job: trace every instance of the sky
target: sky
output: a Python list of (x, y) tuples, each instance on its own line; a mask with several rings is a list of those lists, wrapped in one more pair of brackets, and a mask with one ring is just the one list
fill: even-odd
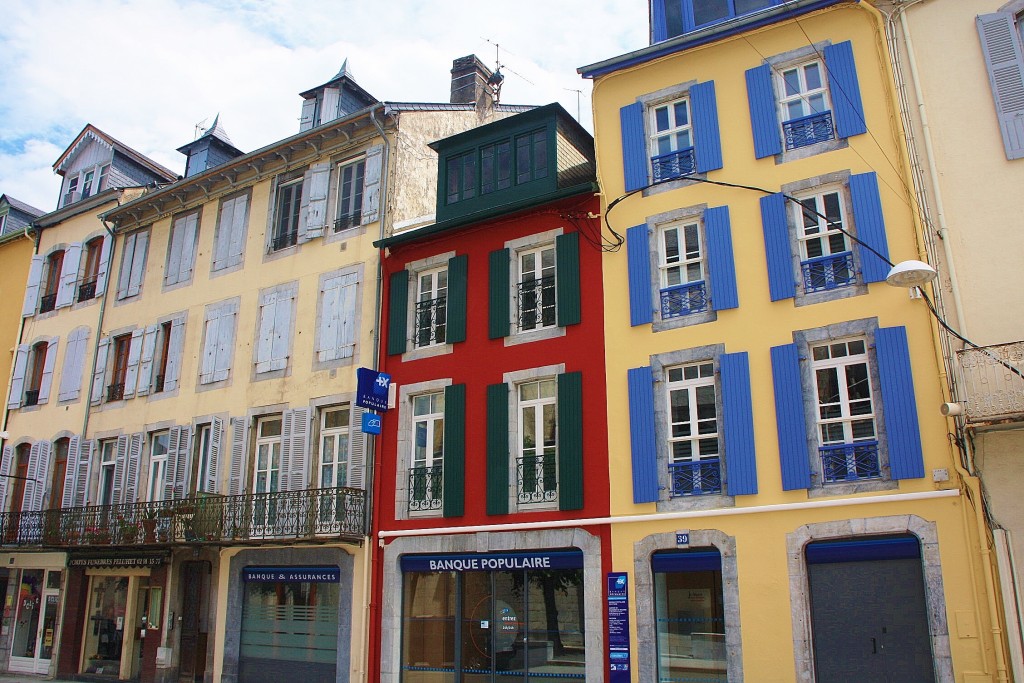
[(647, 0), (173, 0), (3, 0), (0, 44), (0, 191), (46, 212), (56, 209), (61, 181), (51, 166), (88, 122), (176, 173), (183, 173), (185, 157), (174, 150), (192, 140), (218, 116), (234, 145), (246, 153), (297, 133), (302, 100), (298, 93), (322, 84), (336, 74), (345, 58), (355, 81), (380, 101), (448, 102), (452, 59), (476, 53), (491, 69), (500, 61), (505, 77), (500, 101), (510, 104), (546, 104), (557, 100), (591, 131), (590, 81), (580, 78), (576, 68), (647, 46)]

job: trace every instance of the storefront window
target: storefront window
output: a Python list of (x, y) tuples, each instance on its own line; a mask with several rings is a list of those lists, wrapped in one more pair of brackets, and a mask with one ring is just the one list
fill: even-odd
[(12, 656), (17, 657), (34, 658), (36, 655), (37, 637), (42, 604), (42, 586), (44, 570), (40, 569), (27, 569), (22, 571), (21, 581), (18, 594), (17, 612), (14, 630)]
[(438, 556), (408, 556), (403, 559), (403, 630), (402, 683), (430, 683), (459, 680), (468, 683), (489, 683), (497, 681), (577, 681), (585, 679), (584, 608), (582, 554), (573, 550), (521, 554)]
[(85, 632), (85, 659), (83, 663), (83, 673), (118, 677), (120, 670), (128, 592), (129, 578), (125, 576), (93, 576), (90, 595), (89, 620)]
[(652, 558), (652, 568), (654, 575), (658, 665), (658, 681), (701, 681), (726, 683), (727, 677), (721, 558), (717, 549), (707, 548), (681, 552), (656, 553)]

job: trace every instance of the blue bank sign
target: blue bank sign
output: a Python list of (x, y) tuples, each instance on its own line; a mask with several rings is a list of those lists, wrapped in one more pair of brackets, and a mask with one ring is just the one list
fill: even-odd
[(578, 569), (583, 567), (583, 557), (581, 551), (538, 551), (534, 552), (471, 554), (430, 555), (406, 555), (401, 558), (401, 567), (403, 571), (425, 572), (452, 571), (456, 572), (475, 571), (541, 570), (548, 569)]
[(243, 568), (243, 580), (249, 582), (291, 582), (338, 583), (340, 579), (340, 569), (336, 566), (286, 567), (255, 567), (251, 566)]
[(388, 410), (388, 400), (391, 378), (389, 374), (379, 372), (366, 368), (357, 368), (357, 388), (356, 405), (373, 410), (384, 411)]

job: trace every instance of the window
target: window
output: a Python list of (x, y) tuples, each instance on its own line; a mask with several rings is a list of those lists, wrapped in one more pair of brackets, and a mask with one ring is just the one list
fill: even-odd
[(107, 178), (109, 173), (110, 165), (108, 164), (100, 166), (98, 179), (96, 185), (96, 193), (102, 192), (105, 189), (107, 189)]
[(265, 290), (260, 293), (257, 333), (253, 360), (257, 374), (283, 370), (288, 366), (295, 300), (298, 287), (297, 282)]
[(90, 328), (85, 325), (74, 329), (69, 333), (64, 358), (58, 396), (58, 401), (73, 401), (79, 398), (82, 386), (84, 365), (88, 347)]
[(253, 469), (252, 492), (256, 494), (280, 491), (282, 431), (282, 420), (281, 415), (258, 418), (256, 426), (255, 460)]
[(44, 341), (36, 344), (32, 346), (30, 361), (30, 371), (26, 385), (24, 400), (24, 405), (29, 406), (38, 405), (39, 401), (40, 388), (42, 384), (48, 349), (48, 343)]
[(487, 194), (500, 190), (511, 188), (512, 164), (511, 143), (508, 139), (493, 144), (482, 146), (480, 150), (481, 180), (481, 195)]
[(93, 182), (95, 175), (95, 170), (92, 169), (85, 172), (82, 176), (81, 190), (83, 199), (89, 197), (93, 192)]
[(412, 397), (413, 424), (411, 464), (409, 471), (409, 509), (411, 513), (442, 508), (443, 483), (445, 396), (444, 392), (436, 392)]
[[(873, 318), (795, 333), (795, 343), (771, 348), (783, 486), (787, 490), (806, 488), (826, 494), (893, 487), (889, 480), (924, 477), (924, 468), (906, 330), (902, 327), (880, 328)], [(801, 371), (806, 362), (807, 375)]]
[(301, 211), (301, 204), (303, 188), (303, 176), (295, 179), (282, 182), (277, 189), (277, 200), (271, 239), (270, 251), (276, 251), (296, 245), (298, 240), (298, 234)]
[(62, 205), (66, 206), (79, 200), (82, 197), (78, 191), (79, 179), (78, 174), (69, 178), (68, 181), (67, 190), (64, 196)]
[(677, 224), (664, 227), (661, 231), (660, 248), (660, 299), (661, 315), (663, 319), (704, 311), (707, 307), (707, 289), (704, 276), (703, 251), (701, 242), (699, 222), (688, 222), (681, 225)]
[(359, 301), (359, 285), (360, 271), (349, 269), (321, 275), (320, 282), (317, 331), (316, 336), (316, 362), (337, 364), (337, 361), (349, 361), (354, 357), (357, 341)]
[(53, 447), (54, 459), (50, 484), (50, 509), (56, 510), (61, 508), (64, 495), (65, 481), (67, 473), (70, 445), (70, 439), (65, 436), (54, 441)]
[(192, 477), (190, 486), (191, 492), (219, 493), (219, 459), (223, 437), (224, 425), (223, 419), (219, 417), (213, 417), (209, 422), (197, 424), (194, 429), (193, 442), (193, 468), (190, 473)]
[(413, 346), (417, 348), (445, 343), (448, 281), (448, 268), (440, 268), (417, 274), (417, 298), (414, 316), (415, 324)]
[(207, 384), (225, 380), (229, 377), (233, 357), (236, 322), (239, 301), (238, 298), (224, 302), (208, 305), (206, 309), (202, 358), (200, 372), (200, 384)]
[(150, 434), (150, 467), (149, 476), (148, 501), (160, 501), (164, 499), (167, 481), (167, 475), (169, 431), (162, 431)]
[(23, 405), (28, 406), (47, 403), (50, 391), (59, 338), (54, 337), (48, 340), (38, 341), (34, 345), (20, 344), (15, 349), (14, 365), (11, 378), (8, 408), (13, 409)]
[(113, 363), (109, 382), (107, 388), (106, 401), (114, 401), (123, 400), (125, 393), (125, 385), (132, 334), (124, 334), (113, 338)]
[(557, 416), (556, 383), (553, 378), (522, 383), (516, 386), (519, 418), (518, 423), (517, 496), (520, 506), (557, 501)]
[(212, 271), (218, 271), (242, 264), (246, 239), (248, 219), (249, 197), (248, 193), (221, 200), (219, 219), (216, 230), (211, 267)]
[(82, 302), (90, 300), (103, 292), (98, 286), (98, 280), (102, 264), (106, 259), (103, 253), (106, 242), (104, 237), (96, 237), (86, 243), (84, 250), (84, 265), (78, 287), (77, 301)]
[(320, 413), (320, 430), (319, 449), (320, 459), (319, 488), (327, 488), (344, 487), (348, 485), (347, 477), (349, 460), (349, 438), (350, 408), (346, 406), (323, 409)]
[(62, 271), (65, 253), (64, 249), (52, 252), (46, 257), (44, 286), (39, 306), (39, 312), (44, 313), (52, 311), (55, 309), (58, 290), (60, 285)]
[(365, 160), (361, 159), (359, 161), (340, 164), (338, 171), (338, 205), (334, 228), (335, 232), (360, 225), (362, 221), (362, 213), (365, 167)]
[(669, 405), (669, 478), (671, 483), (670, 496), (682, 496), (722, 492), (722, 483), (719, 454), (718, 407), (713, 363), (707, 362), (672, 368), (667, 370)]
[(620, 109), (624, 179), (627, 192), (642, 189), (654, 184), (723, 168), (715, 88), (714, 81), (686, 83), (640, 97), (637, 101)]
[(124, 240), (124, 249), (122, 254), (117, 296), (118, 300), (135, 296), (140, 293), (145, 273), (146, 260), (148, 248), (149, 234), (148, 230), (142, 230), (127, 235)]
[[(846, 138), (867, 132), (852, 45), (847, 41), (843, 43), (812, 45), (783, 56), (770, 57), (762, 64), (745, 72), (756, 158), (780, 155), (782, 161), (833, 149)], [(794, 155), (788, 153), (803, 148), (810, 148), (805, 152)]]
[(164, 286), (186, 283), (191, 280), (195, 258), (200, 211), (195, 211), (185, 215), (176, 217), (173, 221), (168, 243), (167, 260), (164, 275)]
[(446, 176), (447, 180), (446, 199), (448, 204), (456, 203), (476, 196), (476, 165), (477, 153), (475, 151), (447, 158), (446, 166)]
[(111, 439), (100, 441), (100, 472), (98, 482), (98, 505), (110, 505), (115, 503), (115, 491), (116, 481), (115, 477), (116, 465), (117, 440)]
[(521, 184), (548, 177), (548, 163), (547, 146), (548, 138), (546, 130), (543, 129), (515, 136), (516, 152), (516, 183)]
[(782, 3), (782, 0), (654, 0), (652, 4), (652, 43), (662, 41), (720, 22), (744, 16)]
[[(889, 270), (887, 238), (877, 180), (874, 173), (858, 174), (835, 173), (783, 186), (783, 192), (761, 198), (762, 224), (768, 260), (769, 292), (773, 301), (794, 297), (798, 306), (867, 292), (865, 284), (884, 281)], [(785, 196), (796, 197), (798, 202), (790, 202)], [(849, 235), (856, 235), (856, 245)]]
[(555, 279), (555, 249), (553, 245), (520, 252), (517, 254), (518, 268), (517, 322), (519, 331), (529, 331), (555, 325), (556, 284)]
[(170, 356), (170, 344), (172, 323), (169, 321), (161, 324), (159, 328), (156, 351), (155, 374), (153, 381), (153, 393), (159, 393), (164, 391), (166, 382), (168, 361)]
[(988, 75), (1006, 158), (1012, 160), (1024, 157), (1024, 84), (1024, 59), (1021, 6), (1018, 1), (1003, 10), (1011, 10), (976, 16), (976, 22)]

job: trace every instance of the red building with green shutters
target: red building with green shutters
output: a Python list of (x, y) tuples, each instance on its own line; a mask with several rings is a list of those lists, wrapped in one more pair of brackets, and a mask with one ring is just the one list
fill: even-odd
[(380, 366), (396, 386), (394, 407), (384, 415), (374, 482), (373, 526), (377, 544), (371, 610), (371, 680), (389, 681), (484, 680), (537, 673), (552, 681), (600, 680), (604, 664), (603, 576), (610, 566), (608, 525), (580, 523), (609, 514), (601, 262), (602, 246), (592, 137), (557, 104), (547, 105), (434, 143), (439, 159), (436, 223), (390, 235), (381, 241), (384, 285)]

